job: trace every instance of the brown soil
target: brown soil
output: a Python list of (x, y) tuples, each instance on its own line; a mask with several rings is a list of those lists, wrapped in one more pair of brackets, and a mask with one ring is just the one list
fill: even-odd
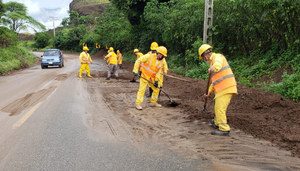
[[(225, 160), (227, 164), (241, 163), (245, 166), (250, 163), (268, 163), (268, 165), (282, 167), (285, 169), (298, 170), (300, 166), (292, 166), (300, 158), (300, 121), (299, 117), (300, 109), (299, 103), (286, 99), (280, 95), (253, 88), (243, 85), (238, 84), (238, 95), (233, 97), (229, 106), (227, 113), (228, 122), (231, 127), (231, 132), (229, 137), (222, 137), (209, 135), (213, 128), (209, 127), (209, 122), (214, 116), (214, 101), (212, 96), (207, 103), (206, 113), (202, 112), (204, 101), (203, 95), (207, 84), (206, 80), (201, 80), (184, 77), (173, 73), (168, 74), (188, 80), (190, 82), (183, 81), (169, 77), (165, 77), (163, 89), (170, 95), (172, 99), (181, 104), (176, 107), (170, 107), (168, 97), (162, 94), (159, 101), (164, 107), (160, 109), (154, 109), (149, 107), (148, 99), (146, 97), (142, 105), (144, 109), (140, 112), (134, 108), (136, 96), (139, 84), (129, 82), (133, 77), (132, 70), (133, 64), (127, 61), (123, 61), (123, 69), (119, 70), (119, 80), (115, 80), (112, 75), (112, 80), (106, 81), (106, 71), (92, 71), (92, 76), (101, 79), (97, 84), (103, 90), (106, 103), (125, 121), (132, 127), (132, 131), (135, 135), (152, 139), (163, 140), (171, 145), (178, 150), (189, 151), (220, 160)], [(92, 57), (95, 60), (99, 60), (103, 62), (103, 57), (106, 53), (102, 50)], [(292, 154), (278, 152), (276, 149), (286, 150)], [(282, 162), (278, 162), (284, 159), (286, 161)], [(143, 141), (142, 137), (139, 141)], [(264, 166), (265, 169), (269, 168)]]

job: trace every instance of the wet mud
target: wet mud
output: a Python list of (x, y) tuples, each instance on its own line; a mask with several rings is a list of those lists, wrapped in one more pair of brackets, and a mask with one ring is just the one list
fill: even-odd
[[(224, 166), (233, 170), (300, 170), (300, 128), (299, 119), (300, 107), (299, 103), (286, 99), (280, 95), (253, 88), (243, 85), (238, 85), (238, 95), (233, 97), (229, 106), (227, 113), (228, 122), (231, 128), (230, 136), (214, 136), (209, 133), (214, 130), (208, 122), (214, 117), (214, 103), (213, 96), (208, 99), (205, 112), (202, 111), (204, 106), (204, 100), (203, 95), (206, 89), (207, 80), (201, 80), (184, 77), (170, 72), (168, 74), (187, 80), (183, 81), (170, 77), (165, 77), (163, 88), (174, 101), (180, 105), (174, 106), (170, 106), (170, 102), (168, 97), (162, 93), (158, 102), (164, 107), (160, 108), (150, 108), (150, 99), (145, 97), (142, 104), (143, 110), (141, 111), (135, 109), (135, 104), (136, 96), (139, 86), (139, 81), (136, 77), (137, 82), (130, 82), (133, 77), (132, 71), (133, 64), (123, 60), (123, 69), (119, 69), (119, 80), (116, 80), (113, 74), (111, 80), (105, 80), (107, 75), (107, 71), (97, 68), (92, 68), (91, 73), (93, 79), (86, 80), (90, 94), (95, 96), (95, 92), (102, 94), (101, 98), (106, 104), (108, 108), (114, 112), (115, 116), (121, 120), (130, 133), (130, 138), (133, 143), (139, 144), (150, 139), (159, 143), (168, 144), (171, 149), (179, 152), (192, 158), (199, 158), (199, 156), (204, 156), (217, 163), (216, 168)], [(103, 57), (106, 53), (102, 51), (91, 57), (95, 61), (99, 61), (99, 67), (105, 67)], [(91, 117), (97, 123), (97, 114), (93, 113)]]

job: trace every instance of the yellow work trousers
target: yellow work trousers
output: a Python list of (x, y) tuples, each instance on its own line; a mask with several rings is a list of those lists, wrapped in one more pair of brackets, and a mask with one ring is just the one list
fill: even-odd
[(119, 64), (122, 65), (122, 60), (119, 60)]
[(152, 84), (141, 78), (140, 79), (140, 86), (138, 91), (137, 96), (136, 104), (141, 104), (143, 102), (144, 98), (144, 94), (147, 87), (147, 85), (152, 88), (153, 91), (150, 102), (152, 103), (157, 102), (159, 93), (159, 88), (157, 88)]
[(219, 130), (224, 131), (229, 131), (230, 129), (229, 125), (227, 123), (227, 119), (226, 114), (227, 108), (231, 100), (233, 94), (226, 94), (222, 96), (215, 99), (215, 120), (214, 118), (215, 125), (219, 126)]
[(163, 85), (164, 75), (162, 73), (159, 77), (158, 84), (159, 87), (163, 87)]
[(86, 71), (88, 76), (90, 76), (90, 69), (89, 64), (81, 64), (81, 67), (79, 73), (80, 78), (81, 76), (85, 69)]

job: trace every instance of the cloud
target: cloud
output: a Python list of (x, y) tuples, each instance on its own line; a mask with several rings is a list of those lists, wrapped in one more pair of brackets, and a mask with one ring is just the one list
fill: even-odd
[[(45, 25), (47, 30), (52, 29), (53, 29), (53, 18), (51, 17), (55, 17), (54, 24), (55, 22), (55, 27), (58, 27), (62, 21), (62, 19), (69, 16), (68, 12), (69, 8), (69, 2), (61, 0), (53, 0), (49, 1), (41, 0), (14, 0), (13, 1), (18, 2), (24, 4), (27, 8), (27, 14), (32, 17), (39, 22)], [(10, 0), (3, 0), (3, 3), (6, 3), (12, 1), (13, 0)], [(28, 30), (31, 33), (33, 33), (32, 29)], [(73, 0), (67, 0), (71, 2)]]

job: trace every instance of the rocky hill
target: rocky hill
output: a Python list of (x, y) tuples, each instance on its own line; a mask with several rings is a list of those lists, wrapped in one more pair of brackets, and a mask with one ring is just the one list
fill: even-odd
[(69, 10), (72, 11), (77, 11), (80, 16), (85, 15), (89, 15), (93, 13), (95, 11), (99, 13), (102, 13), (105, 9), (105, 5), (109, 4), (109, 1), (107, 0), (74, 0), (70, 3), (69, 8)]

